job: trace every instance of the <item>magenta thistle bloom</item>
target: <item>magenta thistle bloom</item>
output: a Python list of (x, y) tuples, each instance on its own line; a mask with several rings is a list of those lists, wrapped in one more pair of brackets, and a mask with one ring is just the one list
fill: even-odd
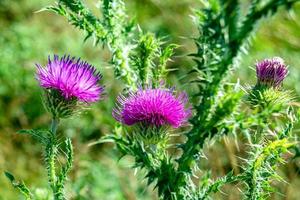
[(53, 60), (50, 59), (50, 55), (46, 67), (42, 67), (41, 65), (37, 64), (37, 78), (40, 84), (40, 86), (46, 89), (53, 89), (59, 91), (65, 99), (70, 99), (74, 98), (82, 102), (86, 102), (86, 103), (98, 101), (101, 97), (104, 88), (99, 85), (100, 78), (102, 78), (100, 73), (97, 73), (95, 68), (91, 65), (79, 59), (75, 60), (75, 58), (70, 58), (70, 56), (64, 56), (60, 58), (55, 54)]
[(167, 125), (177, 128), (184, 124), (188, 119), (191, 114), (190, 109), (186, 109), (185, 105), (188, 101), (186, 93), (181, 93), (175, 96), (173, 91), (169, 89), (154, 89), (148, 88), (146, 89), (140, 89), (134, 93), (130, 93), (128, 97), (120, 95), (117, 100), (119, 104), (118, 108), (114, 109), (113, 114), (114, 118), (120, 122), (127, 125), (131, 125), (139, 123), (146, 126), (152, 126), (159, 127)]
[(256, 66), (257, 80), (258, 78), (258, 84), (263, 85), (271, 86), (276, 88), (277, 87), (281, 85), (285, 77), (287, 76), (288, 70), (282, 58), (277, 57), (275, 57), (271, 59), (266, 59), (257, 63)]

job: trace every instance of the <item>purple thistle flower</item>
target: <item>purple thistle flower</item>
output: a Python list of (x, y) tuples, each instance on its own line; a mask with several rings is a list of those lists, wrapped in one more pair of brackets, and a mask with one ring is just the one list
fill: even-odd
[(184, 107), (188, 100), (186, 93), (181, 93), (175, 96), (173, 90), (169, 89), (161, 89), (163, 88), (156, 89), (148, 88), (146, 89), (139, 89), (136, 93), (131, 93), (126, 97), (120, 95), (117, 99), (119, 106), (113, 110), (113, 115), (116, 120), (124, 124), (128, 125), (132, 125), (137, 123), (141, 123), (142, 125), (160, 127), (165, 125), (169, 125), (173, 127), (173, 128), (177, 128), (186, 123), (191, 114), (191, 110)]
[(88, 103), (91, 102), (95, 102), (99, 100), (103, 91), (103, 87), (99, 86), (99, 82), (102, 77), (100, 73), (97, 73), (95, 68), (91, 65), (79, 59), (75, 60), (75, 57), (70, 58), (70, 56), (64, 56), (60, 58), (56, 55), (54, 55), (54, 59), (52, 61), (49, 55), (47, 66), (43, 67), (37, 63), (37, 78), (40, 84), (40, 86), (46, 89), (53, 89), (59, 91), (65, 99), (70, 99), (75, 98), (80, 101)]
[(288, 70), (282, 58), (278, 57), (275, 57), (271, 59), (265, 59), (261, 61), (256, 64), (256, 70), (258, 82), (258, 84), (264, 85), (271, 86), (275, 88), (281, 85), (285, 77), (287, 76)]

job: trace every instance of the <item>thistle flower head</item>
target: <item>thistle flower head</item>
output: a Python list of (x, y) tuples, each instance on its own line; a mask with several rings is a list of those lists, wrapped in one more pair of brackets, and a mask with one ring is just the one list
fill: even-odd
[(287, 75), (288, 71), (286, 66), (284, 63), (283, 59), (278, 57), (275, 57), (271, 59), (265, 59), (261, 61), (256, 64), (256, 70), (258, 82), (258, 85), (263, 85), (276, 88), (280, 86)]
[(37, 63), (37, 78), (39, 82), (41, 87), (45, 89), (44, 103), (47, 110), (52, 114), (54, 118), (62, 118), (69, 117), (81, 108), (83, 104), (99, 101), (103, 92), (103, 87), (98, 84), (101, 78), (100, 73), (97, 73), (95, 68), (86, 62), (82, 61), (79, 59), (72, 58), (69, 56), (64, 56), (60, 58), (55, 54), (52, 61), (49, 56), (47, 65), (43, 67)]
[(157, 88), (157, 89), (148, 88), (144, 89), (140, 89), (134, 93), (130, 93), (127, 97), (120, 95), (117, 100), (119, 104), (118, 108), (114, 109), (113, 114), (114, 118), (120, 122), (127, 125), (141, 124), (146, 127), (153, 127), (172, 126), (173, 128), (177, 128), (184, 124), (188, 119), (191, 113), (185, 106), (188, 100), (186, 94), (182, 93), (175, 95), (174, 91), (170, 89)]
[(283, 58), (275, 57), (270, 59), (265, 59), (261, 61), (256, 64), (257, 84), (249, 90), (247, 97), (247, 101), (250, 103), (253, 108), (259, 108), (259, 110), (264, 110), (269, 109), (270, 113), (279, 112), (283, 110), (289, 103), (293, 98), (290, 93), (290, 91), (283, 90), (279, 89), (284, 79), (287, 75), (288, 71), (287, 67), (284, 63)]
[(79, 59), (72, 58), (69, 56), (64, 56), (60, 58), (55, 54), (52, 61), (49, 56), (47, 67), (43, 67), (37, 63), (37, 78), (40, 84), (40, 86), (46, 89), (53, 89), (58, 91), (67, 99), (75, 98), (82, 102), (95, 102), (99, 100), (103, 91), (103, 87), (99, 86), (99, 81), (101, 77), (100, 73), (97, 73), (95, 68), (91, 65)]

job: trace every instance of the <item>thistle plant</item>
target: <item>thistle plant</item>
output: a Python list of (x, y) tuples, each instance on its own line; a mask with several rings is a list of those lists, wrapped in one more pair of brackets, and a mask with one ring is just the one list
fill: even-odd
[[(64, 138), (64, 145), (59, 141), (63, 139), (56, 133), (61, 119), (69, 117), (81, 111), (92, 103), (100, 100), (103, 92), (103, 88), (99, 83), (101, 76), (92, 65), (78, 59), (76, 61), (75, 57), (66, 56), (60, 57), (55, 54), (52, 60), (49, 56), (47, 65), (44, 67), (37, 63), (37, 72), (36, 77), (44, 93), (43, 101), (46, 109), (52, 117), (51, 125), (49, 130), (22, 130), (18, 133), (31, 135), (35, 138), (43, 145), (45, 165), (47, 172), (49, 185), (52, 191), (52, 199), (59, 200), (67, 199), (64, 192), (65, 183), (69, 172), (72, 168), (73, 158), (73, 147), (70, 138)], [(23, 182), (17, 182), (12, 174), (6, 171), (6, 175), (10, 180), (14, 187), (18, 189), (28, 200), (37, 198)], [(59, 155), (63, 156), (65, 160), (59, 160)], [(60, 167), (59, 162), (65, 163)]]
[[(284, 153), (288, 152), (291, 147), (295, 145), (295, 142), (291, 133), (293, 126), (297, 118), (289, 105), (292, 101), (292, 97), (288, 91), (282, 91), (282, 83), (288, 72), (287, 67), (282, 59), (278, 57), (275, 57), (271, 59), (266, 59), (256, 64), (257, 84), (250, 90), (248, 98), (252, 109), (251, 113), (264, 121), (256, 123), (259, 125), (252, 134), (250, 141), (251, 145), (249, 155), (249, 160), (244, 168), (244, 175), (243, 180), (246, 185), (245, 197), (248, 199), (266, 199), (272, 190), (270, 183), (271, 178), (281, 180), (280, 176), (277, 174), (276, 170), (279, 164), (284, 163), (284, 161), (281, 156)], [(278, 129), (279, 121), (283, 120), (286, 125)], [(277, 120), (277, 123), (272, 123), (271, 120)]]
[[(236, 69), (243, 54), (248, 47), (250, 38), (257, 23), (264, 17), (272, 15), (281, 7), (291, 8), (296, 1), (279, 0), (257, 1), (251, 1), (246, 14), (242, 13), (242, 4), (236, 0), (216, 0), (204, 1), (201, 9), (196, 10), (194, 19), (199, 28), (199, 37), (194, 39), (198, 51), (191, 55), (196, 64), (189, 74), (197, 78), (190, 83), (198, 86), (198, 91), (192, 95), (193, 107), (190, 112), (184, 109), (184, 100), (176, 101), (175, 105), (171, 99), (166, 98), (165, 93), (161, 91), (159, 82), (166, 80), (168, 70), (165, 65), (172, 55), (173, 44), (162, 49), (160, 39), (155, 39), (151, 34), (144, 35), (131, 20), (123, 20), (128, 18), (125, 13), (124, 2), (120, 0), (108, 0), (102, 2), (102, 18), (98, 18), (79, 0), (66, 1), (62, 0), (55, 6), (48, 7), (48, 9), (66, 17), (70, 23), (94, 37), (96, 42), (101, 41), (110, 48), (112, 55), (112, 64), (115, 70), (116, 77), (124, 80), (126, 95), (118, 97), (119, 104), (113, 113), (117, 121), (121, 122), (121, 126), (117, 124), (115, 128), (115, 133), (104, 137), (100, 142), (110, 141), (115, 143), (122, 156), (128, 155), (135, 158), (134, 167), (145, 171), (148, 184), (154, 184), (160, 198), (165, 199), (210, 199), (212, 193), (219, 192), (223, 185), (240, 182), (245, 185), (243, 193), (246, 199), (264, 199), (269, 193), (270, 179), (276, 177), (276, 168), (282, 161), (281, 155), (294, 145), (291, 132), (293, 124), (297, 121), (292, 109), (289, 105), (292, 99), (289, 93), (280, 88), (287, 72), (282, 59), (276, 58), (257, 64), (258, 83), (244, 94), (238, 85), (228, 83), (228, 72)], [(207, 142), (218, 136), (231, 134), (238, 135), (239, 133), (247, 136), (248, 140), (250, 161), (241, 164), (242, 170), (241, 174), (230, 173), (215, 180), (207, 173), (197, 185), (193, 178), (199, 170), (198, 162), (203, 162), (203, 150)], [(170, 136), (179, 134), (175, 128), (190, 116), (189, 127), (181, 134), (187, 138), (176, 145), (172, 145), (169, 140)], [(181, 151), (180, 156), (168, 152), (169, 147), (176, 148)], [(173, 123), (169, 116), (181, 116), (181, 120)], [(135, 80), (142, 88), (138, 90), (138, 85), (128, 80)], [(172, 135), (170, 129), (165, 130), (166, 126), (173, 126)], [(269, 136), (268, 132), (274, 132), (273, 138)], [(287, 123), (286, 127), (280, 128), (283, 123)], [(285, 116), (286, 121), (282, 121), (281, 116)]]
[[(187, 76), (197, 91), (189, 96), (166, 87), (162, 83), (167, 82), (167, 75), (171, 70), (166, 66), (178, 45), (168, 44), (151, 33), (146, 33), (132, 20), (126, 14), (125, 5), (122, 0), (101, 0), (100, 15), (93, 14), (81, 0), (60, 0), (55, 5), (45, 8), (66, 18), (70, 24), (80, 29), (86, 34), (84, 40), (93, 37), (95, 45), (101, 44), (107, 46), (111, 53), (110, 63), (114, 70), (115, 78), (123, 80), (124, 89), (117, 99), (115, 108), (112, 113), (116, 123), (112, 133), (105, 136), (98, 142), (114, 142), (121, 157), (130, 156), (134, 158), (133, 167), (143, 172), (148, 185), (154, 185), (160, 199), (169, 200), (186, 200), (213, 199), (212, 195), (222, 191), (222, 187), (227, 184), (241, 184), (241, 196), (245, 199), (267, 199), (272, 191), (271, 180), (282, 180), (277, 173), (278, 166), (284, 162), (284, 155), (297, 143), (293, 135), (293, 128), (298, 119), (297, 111), (292, 105), (293, 97), (290, 91), (284, 90), (283, 81), (289, 72), (282, 58), (276, 57), (256, 63), (257, 84), (248, 88), (229, 82), (230, 72), (238, 69), (241, 60), (250, 46), (251, 37), (254, 33), (254, 29), (262, 18), (274, 15), (281, 6), (289, 9), (299, 0), (254, 0), (245, 5), (237, 0), (215, 0), (201, 1), (202, 5), (195, 11), (194, 20), (198, 27), (199, 35), (193, 39), (198, 50), (189, 56), (195, 63)], [(51, 187), (57, 199), (61, 198), (65, 177), (71, 166), (72, 154), (70, 140), (67, 140), (67, 168), (61, 170), (63, 175), (57, 175), (53, 164), (56, 158), (57, 148), (55, 132), (59, 118), (71, 115), (81, 104), (99, 100), (103, 88), (97, 84), (100, 78), (88, 64), (65, 57), (60, 60), (56, 59), (48, 64), (48, 70), (38, 67), (38, 77), (42, 87), (46, 87), (46, 106), (54, 118), (52, 127), (46, 145), (46, 159)], [(204, 162), (205, 148), (210, 142), (231, 135), (247, 144), (247, 157), (241, 158), (239, 174), (233, 169), (223, 176), (213, 177), (207, 169), (201, 167), (200, 162)], [(15, 184), (26, 196), (31, 195), (23, 184)], [(67, 79), (67, 82), (56, 82), (56, 76)], [(65, 69), (56, 71), (50, 66), (58, 66)], [(81, 74), (69, 79), (75, 71)], [(35, 132), (27, 132), (35, 136), (40, 135)], [(245, 13), (241, 7), (248, 6)], [(199, 171), (204, 172), (198, 180)], [(67, 84), (74, 81), (74, 85)], [(171, 147), (177, 151), (170, 151)], [(87, 85), (82, 86), (81, 81)], [(12, 176), (8, 175), (12, 181)], [(177, 143), (173, 144), (174, 139)]]

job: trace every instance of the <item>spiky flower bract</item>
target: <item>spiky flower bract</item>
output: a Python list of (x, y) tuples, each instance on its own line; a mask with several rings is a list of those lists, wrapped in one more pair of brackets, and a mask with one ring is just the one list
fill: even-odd
[(49, 57), (47, 67), (43, 67), (37, 63), (37, 78), (40, 84), (40, 86), (46, 89), (52, 89), (57, 90), (67, 99), (75, 98), (83, 102), (95, 102), (99, 100), (103, 91), (103, 87), (99, 86), (99, 82), (101, 78), (101, 74), (97, 72), (95, 68), (91, 65), (79, 59), (76, 60), (75, 57), (65, 56), (60, 58), (55, 54), (53, 60)]
[(284, 63), (283, 59), (279, 57), (275, 57), (270, 59), (265, 59), (261, 61), (256, 64), (257, 84), (276, 88), (280, 86), (287, 75), (288, 71), (287, 67)]
[(49, 55), (47, 66), (43, 67), (37, 63), (37, 78), (41, 87), (45, 90), (45, 101), (44, 103), (47, 110), (51, 113), (54, 118), (63, 118), (71, 116), (75, 112), (79, 110), (84, 104), (95, 102), (101, 99), (101, 96), (103, 92), (103, 87), (99, 83), (102, 76), (96, 70), (93, 66), (79, 59), (75, 59), (75, 57), (66, 56), (60, 57), (55, 54), (52, 61)]
[(176, 95), (172, 89), (158, 88), (147, 88), (145, 89), (139, 89), (135, 92), (131, 92), (127, 97), (120, 95), (117, 100), (120, 105), (114, 109), (113, 114), (116, 120), (126, 125), (142, 124), (145, 127), (155, 127), (159, 128), (163, 126), (170, 126), (176, 129), (186, 123), (191, 113), (190, 109), (186, 108), (186, 104), (188, 100), (186, 93), (180, 93)]

